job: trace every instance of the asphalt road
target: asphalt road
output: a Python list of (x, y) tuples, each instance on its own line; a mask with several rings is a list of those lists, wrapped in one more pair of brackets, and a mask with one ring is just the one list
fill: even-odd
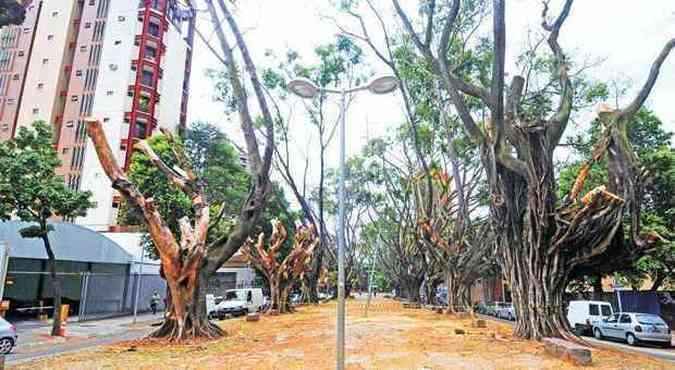
[[(625, 353), (636, 353), (664, 360), (675, 363), (675, 348), (665, 349), (644, 344), (640, 344), (639, 346), (630, 346), (623, 342), (616, 340), (598, 340), (593, 337), (582, 336), (582, 339), (588, 342), (592, 347), (618, 350)], [(506, 320), (486, 315), (478, 315), (486, 319), (497, 321), (513, 325), (513, 321)]]
[(149, 330), (130, 329), (129, 331), (103, 338), (90, 340), (84, 342), (74, 343), (53, 344), (45, 346), (44, 350), (38, 350), (25, 353), (21, 353), (19, 344), (15, 350), (19, 349), (18, 353), (12, 353), (6, 356), (6, 365), (17, 364), (51, 356), (70, 353), (93, 347), (112, 344), (123, 341), (132, 340), (140, 338), (147, 334)]

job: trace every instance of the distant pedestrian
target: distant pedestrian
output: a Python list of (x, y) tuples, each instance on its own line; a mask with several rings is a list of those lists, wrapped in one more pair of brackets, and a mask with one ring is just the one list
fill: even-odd
[(161, 298), (157, 290), (155, 290), (151, 298), (150, 305), (152, 312), (153, 316), (154, 315), (157, 313), (157, 309), (160, 302)]

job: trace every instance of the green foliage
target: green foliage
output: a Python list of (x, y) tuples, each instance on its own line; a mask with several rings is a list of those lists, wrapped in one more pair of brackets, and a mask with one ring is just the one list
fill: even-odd
[[(179, 144), (189, 158), (197, 175), (204, 183), (207, 200), (212, 205), (210, 212), (214, 219), (224, 206), (224, 220), (216, 229), (220, 232), (227, 232), (234, 223), (234, 219), (248, 193), (249, 175), (241, 161), (237, 150), (217, 128), (207, 123), (197, 121), (187, 130), (183, 139)], [(194, 213), (190, 201), (178, 187), (169, 181), (163, 173), (152, 164), (146, 154), (137, 151), (133, 155), (128, 177), (146, 197), (152, 197), (160, 213), (176, 236), (181, 237), (178, 222), (183, 216), (193, 219)], [(155, 135), (147, 139), (149, 144), (162, 160), (170, 166), (177, 165), (177, 161), (165, 135)], [(118, 222), (123, 225), (144, 225), (144, 220), (139, 211), (131, 207), (125, 200), (121, 205)], [(156, 256), (154, 247), (149, 237), (145, 237), (146, 250), (152, 255)]]
[[(203, 122), (196, 122), (187, 130), (183, 139), (179, 141), (180, 149), (184, 151), (199, 179), (203, 182), (212, 220), (222, 211), (223, 219), (212, 228), (208, 236), (209, 242), (227, 234), (234, 224), (243, 204), (246, 200), (251, 179), (240, 157), (239, 152), (229, 139), (214, 126)], [(163, 173), (152, 164), (147, 156), (141, 152), (134, 152), (128, 177), (146, 197), (152, 197), (157, 208), (176, 237), (180, 238), (179, 220), (183, 217), (194, 218), (194, 213), (190, 201), (178, 187), (169, 181)], [(259, 229), (271, 234), (270, 220), (275, 217), (280, 218), (285, 225), (293, 225), (294, 217), (280, 187), (273, 183), (273, 190), (269, 197), (266, 208), (259, 224)], [(177, 165), (177, 161), (165, 135), (155, 135), (147, 139), (149, 144), (162, 160), (170, 166)], [(144, 219), (138, 210), (131, 208), (125, 200), (121, 205), (118, 222), (123, 225), (144, 225)], [(156, 257), (156, 251), (150, 238), (146, 236), (144, 240), (145, 248), (149, 255)]]
[(89, 199), (91, 192), (80, 192), (67, 187), (62, 177), (56, 175), (56, 170), (61, 164), (53, 144), (51, 129), (47, 124), (41, 121), (36, 121), (31, 128), (21, 127), (16, 137), (7, 141), (0, 143), (0, 219), (8, 219), (12, 213), (23, 221), (39, 224), (39, 233), (32, 229), (25, 232), (26, 237), (40, 237), (49, 232), (47, 220), (55, 216), (71, 219), (86, 215), (87, 210), (93, 206)]
[[(616, 266), (620, 278), (632, 286), (640, 286), (642, 281), (649, 276), (653, 280), (662, 275), (666, 276), (665, 281), (674, 283), (675, 259), (675, 235), (673, 231), (675, 224), (675, 151), (670, 147), (672, 134), (664, 130), (662, 121), (649, 109), (643, 107), (637, 114), (634, 121), (628, 127), (628, 137), (639, 158), (641, 166), (646, 170), (643, 180), (643, 199), (641, 213), (643, 232), (655, 232), (666, 240), (658, 247), (628, 266)], [(589, 129), (572, 139), (571, 143), (581, 158), (588, 158), (602, 134), (602, 128), (598, 121), (594, 121)], [(569, 192), (575, 181), (583, 162), (579, 161), (570, 164), (561, 169), (558, 178), (558, 198), (560, 199)], [(598, 186), (608, 184), (608, 175), (605, 158), (601, 161), (593, 165), (583, 189), (582, 194)]]
[(24, 22), (25, 18), (25, 7), (16, 0), (0, 0), (0, 28), (9, 25), (20, 25)]

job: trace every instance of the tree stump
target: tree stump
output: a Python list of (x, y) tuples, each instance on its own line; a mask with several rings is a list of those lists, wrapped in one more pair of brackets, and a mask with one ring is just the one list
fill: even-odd
[(467, 319), (471, 318), (471, 315), (467, 312), (457, 312), (455, 315), (457, 319)]
[(487, 326), (486, 321), (481, 319), (479, 319), (473, 321), (472, 326), (478, 328), (486, 328)]
[(454, 331), (456, 335), (462, 335), (466, 334), (466, 331), (463, 329), (456, 328)]
[(247, 313), (246, 320), (248, 322), (256, 322), (260, 320), (260, 316), (259, 313), (249, 313), (248, 315)]
[(542, 341), (544, 343), (546, 352), (571, 364), (577, 366), (587, 366), (591, 364), (592, 360), (591, 351), (587, 348), (563, 339), (557, 338), (543, 338)]

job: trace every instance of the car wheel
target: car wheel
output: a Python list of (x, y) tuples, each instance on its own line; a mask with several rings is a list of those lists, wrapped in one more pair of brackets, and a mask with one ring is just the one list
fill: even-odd
[(660, 344), (660, 347), (666, 349), (670, 349), (672, 347), (671, 343), (667, 342)]
[(633, 346), (637, 345), (638, 341), (632, 333), (628, 333), (626, 337), (626, 339), (627, 343), (631, 346)]
[(515, 320), (512, 314), (510, 312), (508, 315), (508, 320), (512, 321), (516, 321)]
[(601, 329), (595, 328), (594, 331), (594, 335), (596, 339), (603, 339), (603, 336), (600, 330)]
[(6, 354), (10, 353), (14, 345), (13, 339), (9, 338), (3, 338), (1, 339), (0, 340), (0, 354)]

